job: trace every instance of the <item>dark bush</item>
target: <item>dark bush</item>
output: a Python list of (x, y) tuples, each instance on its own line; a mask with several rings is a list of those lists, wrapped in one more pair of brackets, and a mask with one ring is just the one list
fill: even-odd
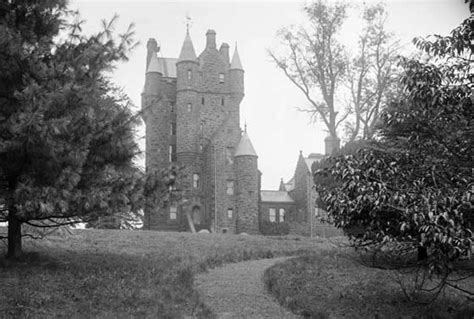
[(287, 222), (272, 222), (264, 220), (265, 221), (261, 221), (260, 226), (260, 231), (263, 235), (272, 236), (279, 236), (288, 235), (290, 230), (289, 223)]

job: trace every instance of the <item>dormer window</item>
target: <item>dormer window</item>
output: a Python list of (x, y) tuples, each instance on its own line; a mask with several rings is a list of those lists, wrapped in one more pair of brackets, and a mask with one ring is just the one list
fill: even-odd
[(192, 78), (192, 70), (188, 69), (187, 72), (187, 76), (188, 80), (191, 80)]
[(220, 73), (219, 76), (219, 83), (224, 83), (225, 79), (225, 77), (224, 73)]

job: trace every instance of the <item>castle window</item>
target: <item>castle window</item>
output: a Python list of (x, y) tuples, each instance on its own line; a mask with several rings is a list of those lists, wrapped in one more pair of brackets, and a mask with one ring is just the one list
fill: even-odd
[(169, 161), (172, 162), (176, 162), (177, 158), (176, 157), (176, 145), (172, 144), (170, 145), (169, 146)]
[(193, 175), (193, 188), (198, 188), (199, 186), (199, 174), (195, 173)]
[(172, 202), (170, 205), (169, 210), (170, 216), (169, 214), (169, 219), (172, 220), (176, 220), (177, 218), (177, 204), (176, 202)]
[(228, 208), (227, 213), (227, 215), (228, 219), (232, 219), (233, 217), (233, 208)]
[(202, 152), (203, 152), (203, 146), (201, 143), (199, 146), (199, 151)]
[(187, 111), (190, 112), (191, 112), (192, 108), (192, 107), (191, 103), (188, 103), (187, 106)]
[(279, 222), (283, 222), (285, 219), (285, 210), (284, 208), (280, 208), (279, 211)]
[(234, 195), (234, 181), (232, 180), (228, 180), (226, 184), (226, 191), (227, 195)]
[(187, 72), (187, 76), (188, 80), (191, 80), (192, 78), (192, 70), (189, 69)]
[(224, 106), (225, 102), (224, 98), (221, 98), (221, 106)]
[(219, 83), (224, 83), (225, 77), (224, 73), (220, 73), (219, 76)]
[(203, 96), (201, 99), (201, 104), (204, 105), (205, 103), (205, 99)]
[(271, 222), (275, 222), (276, 220), (276, 209), (274, 208), (269, 208), (269, 221)]
[(174, 122), (170, 123), (170, 134), (171, 136), (175, 136), (176, 134), (176, 124), (177, 123)]
[(200, 126), (200, 131), (202, 134), (203, 130), (203, 125), (204, 125), (201, 121)]
[(171, 102), (170, 105), (170, 112), (174, 112), (175, 110), (175, 106), (174, 102)]
[(225, 150), (226, 163), (229, 165), (232, 165), (233, 163), (233, 158), (234, 148), (232, 147), (227, 147)]

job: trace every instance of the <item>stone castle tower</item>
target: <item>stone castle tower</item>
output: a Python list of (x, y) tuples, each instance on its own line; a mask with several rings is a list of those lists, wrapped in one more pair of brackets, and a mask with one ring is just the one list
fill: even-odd
[(171, 203), (166, 207), (149, 208), (145, 212), (144, 228), (159, 230), (186, 230), (213, 229), (217, 232), (246, 233), (258, 233), (259, 172), (257, 167), (257, 155), (246, 132), (242, 132), (240, 125), (240, 104), (244, 96), (244, 72), (236, 47), (231, 61), (229, 55), (229, 45), (225, 42), (217, 50), (215, 30), (208, 30), (206, 34), (206, 46), (201, 54), (197, 57), (188, 29), (178, 59), (158, 57), (159, 48), (155, 39), (150, 39), (147, 44), (145, 86), (142, 95), (142, 104), (143, 116), (146, 126), (146, 171), (151, 172), (166, 167), (172, 163), (182, 164), (186, 168), (183, 177), (178, 179), (179, 188), (184, 191), (184, 200), (179, 203)]

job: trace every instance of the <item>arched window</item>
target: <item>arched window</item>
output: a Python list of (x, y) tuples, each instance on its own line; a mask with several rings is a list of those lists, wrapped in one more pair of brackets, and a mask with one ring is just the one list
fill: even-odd
[(188, 80), (191, 80), (192, 78), (192, 70), (188, 69), (187, 72), (187, 76)]
[(191, 112), (192, 108), (192, 104), (190, 103), (188, 103), (187, 106), (187, 111), (190, 112)]
[(280, 208), (279, 211), (279, 222), (283, 222), (285, 219), (285, 210), (284, 208)]

